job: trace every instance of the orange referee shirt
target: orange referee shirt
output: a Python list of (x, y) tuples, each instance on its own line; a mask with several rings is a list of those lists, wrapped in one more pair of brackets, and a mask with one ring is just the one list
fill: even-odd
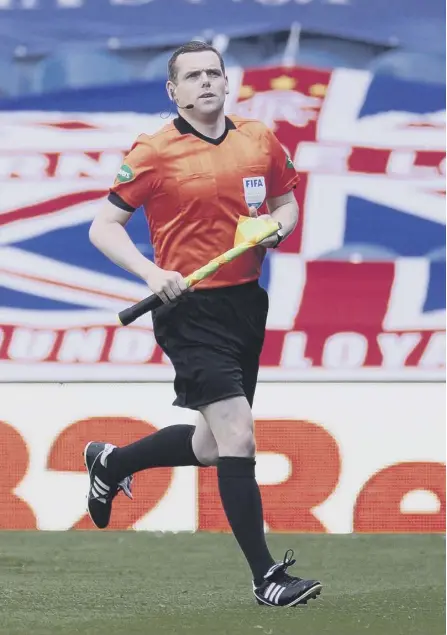
[[(154, 135), (140, 134), (126, 157), (110, 190), (109, 201), (130, 213), (143, 205), (149, 226), (157, 265), (163, 269), (179, 271), (184, 277), (233, 246), (238, 217), (242, 215), (248, 216), (248, 205), (257, 206), (259, 214), (268, 213), (265, 199), (285, 194), (295, 187), (299, 179), (292, 162), (271, 130), (261, 122), (233, 116), (226, 119), (226, 130), (219, 139), (214, 140), (202, 135), (180, 116)], [(259, 278), (266, 248), (256, 247), (222, 268), (211, 277), (200, 283), (200, 288), (231, 286), (251, 281)]]

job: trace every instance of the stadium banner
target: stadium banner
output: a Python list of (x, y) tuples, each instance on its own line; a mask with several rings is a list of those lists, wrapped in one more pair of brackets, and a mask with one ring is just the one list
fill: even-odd
[(289, 30), (292, 23), (299, 23), (303, 30), (321, 34), (361, 40), (386, 46), (414, 44), (416, 38), (420, 45), (433, 47), (436, 33), (442, 41), (443, 29), (439, 28), (445, 20), (445, 6), (436, 0), (395, 0), (391, 2), (383, 0), (260, 0), (148, 0), (0, 0), (0, 32), (2, 36), (0, 47), (5, 53), (18, 52), (22, 55), (41, 55), (52, 51), (59, 45), (70, 41), (105, 49), (152, 46), (175, 46), (193, 38), (202, 37), (208, 39), (219, 33), (232, 37), (241, 37)]
[[(257, 445), (257, 477), (261, 488), (268, 532), (362, 533), (389, 532), (445, 532), (445, 387), (439, 383), (267, 384), (259, 385), (254, 405)], [(89, 440), (105, 440), (122, 446), (170, 424), (196, 424), (198, 413), (172, 406), (173, 388), (164, 384), (41, 384), (0, 386), (0, 453), (2, 468), (0, 475), (0, 529), (39, 529), (43, 530), (92, 529), (85, 507), (88, 478), (83, 465), (83, 448)], [(135, 475), (133, 502), (121, 495), (115, 500), (111, 528), (157, 531), (229, 531), (218, 494), (216, 468), (179, 467), (148, 470)]]
[[(296, 194), (301, 209), (298, 229), (275, 251), (268, 252), (260, 283), (269, 291), (270, 308), (260, 373), (261, 380), (443, 380), (445, 375), (445, 318), (446, 296), (445, 240), (445, 92), (442, 88), (371, 76), (368, 72), (340, 69), (330, 72), (299, 68), (233, 69), (231, 76), (232, 99), (228, 111), (263, 120), (276, 134), (302, 176)], [(88, 229), (126, 153), (138, 134), (156, 132), (169, 120), (164, 83), (158, 82), (128, 88), (138, 112), (130, 111), (131, 102), (119, 89), (91, 90), (2, 102), (0, 117), (0, 381), (129, 381), (173, 379), (173, 369), (154, 341), (150, 315), (125, 328), (117, 327), (116, 313), (149, 293), (144, 284), (108, 261), (89, 242)], [(146, 221), (139, 209), (127, 227), (143, 254), (153, 257)], [(104, 113), (104, 98), (110, 104)]]

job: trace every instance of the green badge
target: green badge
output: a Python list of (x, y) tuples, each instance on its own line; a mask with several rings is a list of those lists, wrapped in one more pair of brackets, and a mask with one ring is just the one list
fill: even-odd
[(128, 165), (124, 164), (120, 167), (120, 168), (117, 175), (117, 180), (120, 182), (127, 182), (131, 181), (134, 177), (134, 174), (132, 170)]
[(294, 169), (294, 165), (290, 157), (287, 157), (286, 160), (286, 167), (290, 169)]

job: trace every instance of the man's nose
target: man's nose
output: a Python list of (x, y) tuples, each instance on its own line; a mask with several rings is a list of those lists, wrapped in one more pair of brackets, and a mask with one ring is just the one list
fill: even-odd
[(202, 73), (201, 80), (202, 78), (202, 85), (206, 85), (209, 86), (210, 84), (210, 79), (208, 75), (204, 70)]

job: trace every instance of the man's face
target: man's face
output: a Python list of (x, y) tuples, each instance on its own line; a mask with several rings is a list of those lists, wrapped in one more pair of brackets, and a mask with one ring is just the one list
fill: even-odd
[(177, 79), (175, 84), (168, 82), (168, 91), (173, 91), (176, 102), (183, 107), (189, 104), (194, 104), (194, 112), (205, 116), (214, 114), (223, 108), (228, 88), (228, 83), (222, 71), (219, 58), (213, 51), (203, 51), (199, 52), (186, 53), (179, 56), (176, 61)]

